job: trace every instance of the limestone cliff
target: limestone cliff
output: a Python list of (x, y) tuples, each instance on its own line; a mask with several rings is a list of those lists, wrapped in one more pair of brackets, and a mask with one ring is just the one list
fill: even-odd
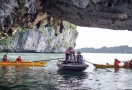
[[(8, 39), (7, 42), (3, 40), (2, 42), (1, 40), (0, 51), (6, 51), (7, 49), (7, 47), (9, 51), (14, 52), (65, 52), (66, 49), (70, 46), (72, 46), (74, 48), (76, 44), (76, 40), (78, 35), (78, 31), (77, 33), (76, 28), (74, 25), (70, 24), (67, 22), (64, 27), (64, 30), (62, 34), (59, 34), (59, 32), (58, 32), (58, 36), (55, 36), (54, 33), (55, 32), (53, 28), (52, 27), (48, 27), (40, 26), (40, 27), (38, 30), (37, 28), (30, 30), (23, 30), (15, 32), (15, 34), (10, 38), (12, 39)], [(8, 48), (7, 46), (8, 43)]]

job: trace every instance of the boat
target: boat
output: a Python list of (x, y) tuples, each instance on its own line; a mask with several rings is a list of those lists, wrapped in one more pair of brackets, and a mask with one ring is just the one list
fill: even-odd
[(0, 65), (5, 66), (43, 66), (48, 62), (31, 62), (27, 61), (25, 62), (0, 62)]
[(132, 67), (120, 66), (109, 65), (101, 64), (92, 64), (96, 67), (94, 68), (132, 68)]
[(85, 70), (90, 66), (85, 63), (81, 64), (77, 63), (70, 63), (66, 64), (62, 63), (64, 62), (64, 60), (60, 60), (58, 59), (57, 65), (60, 70), (64, 70), (73, 71), (84, 71)]

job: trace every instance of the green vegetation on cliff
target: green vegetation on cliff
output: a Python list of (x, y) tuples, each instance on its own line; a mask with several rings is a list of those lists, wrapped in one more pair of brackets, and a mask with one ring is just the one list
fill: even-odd
[(0, 40), (0, 45), (1, 45), (5, 48), (11, 44), (12, 40), (9, 38), (4, 38)]
[(24, 29), (20, 31), (19, 44), (22, 44), (22, 40), (24, 35), (26, 31), (25, 29)]
[(77, 26), (67, 21), (65, 21), (64, 24), (65, 25), (69, 28), (71, 28), (76, 31), (78, 30), (76, 30)]

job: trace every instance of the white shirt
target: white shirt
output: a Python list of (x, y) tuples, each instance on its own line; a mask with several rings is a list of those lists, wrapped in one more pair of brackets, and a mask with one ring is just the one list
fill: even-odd
[(75, 62), (75, 56), (73, 55), (69, 55), (68, 60), (68, 61)]

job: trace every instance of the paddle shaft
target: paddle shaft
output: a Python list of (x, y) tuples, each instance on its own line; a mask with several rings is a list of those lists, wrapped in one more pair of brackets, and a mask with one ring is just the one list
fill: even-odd
[(66, 59), (64, 58), (54, 58), (56, 59), (52, 59), (42, 60), (32, 61), (34, 62), (38, 62), (45, 61), (49, 61), (61, 59)]
[[(99, 67), (108, 71), (111, 72), (111, 71), (98, 65), (98, 67)], [(91, 64), (94, 64), (88, 61), (85, 61)]]

